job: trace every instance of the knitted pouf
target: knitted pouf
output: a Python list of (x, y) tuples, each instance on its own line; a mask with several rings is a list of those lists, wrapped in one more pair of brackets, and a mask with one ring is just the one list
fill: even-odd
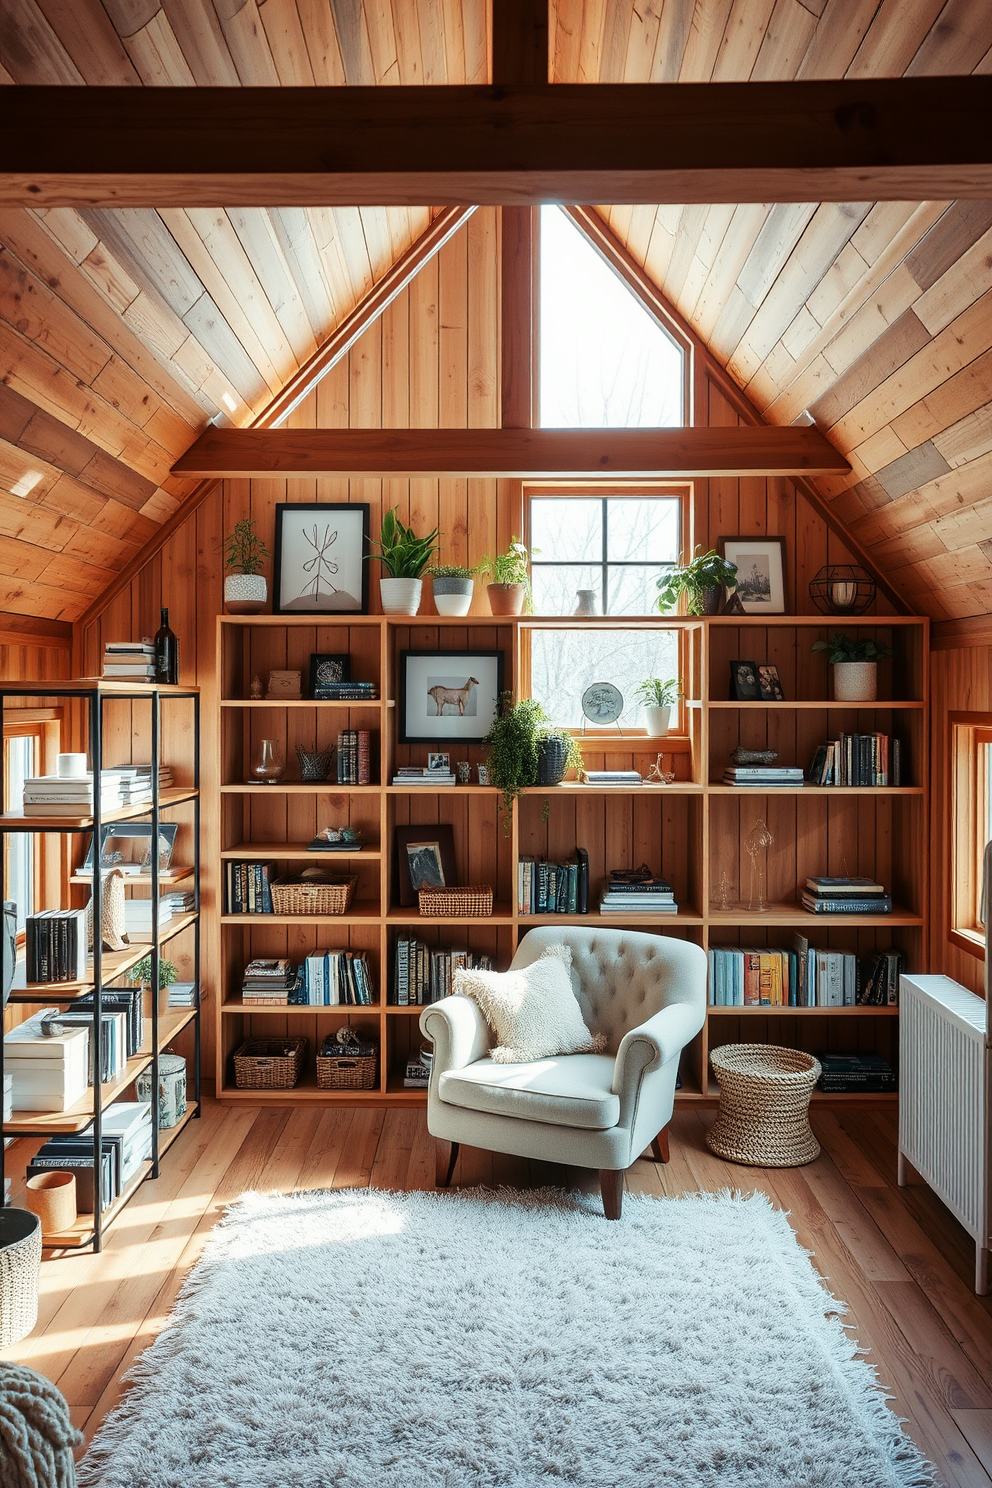
[(41, 1225), (37, 1216), (25, 1209), (10, 1207), (0, 1209), (0, 1348), (8, 1347), (26, 1337), (34, 1327), (37, 1319), (38, 1295), (38, 1279), (42, 1253)]
[(76, 1480), (73, 1447), (82, 1441), (81, 1434), (72, 1427), (67, 1404), (62, 1395), (48, 1379), (27, 1367), (0, 1362), (0, 1483), (5, 1488), (75, 1488)]
[(808, 1112), (812, 1091), (822, 1071), (818, 1060), (806, 1053), (771, 1045), (741, 1044), (721, 1046), (711, 1052), (710, 1061), (721, 1092), (718, 1116), (706, 1136), (707, 1146), (718, 1155), (738, 1163), (766, 1167), (789, 1167), (807, 1164), (817, 1157), (821, 1149), (809, 1125)]

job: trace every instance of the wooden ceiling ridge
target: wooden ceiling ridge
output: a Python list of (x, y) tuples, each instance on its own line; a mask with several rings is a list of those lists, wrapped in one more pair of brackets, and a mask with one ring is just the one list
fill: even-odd
[(992, 75), (738, 82), (554, 84), (540, 81), (491, 85), (308, 87), (127, 87), (22, 85), (0, 89), (0, 204), (19, 206), (154, 206), (529, 204), (550, 200), (612, 204), (919, 200), (992, 197)]

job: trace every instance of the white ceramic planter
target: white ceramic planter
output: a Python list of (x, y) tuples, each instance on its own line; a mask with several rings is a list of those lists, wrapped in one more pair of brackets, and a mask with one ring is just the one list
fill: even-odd
[(672, 705), (663, 705), (661, 706), (645, 706), (644, 709), (646, 729), (649, 736), (656, 737), (666, 734), (671, 726)]
[(454, 577), (432, 579), (432, 590), (435, 607), (439, 615), (448, 616), (460, 616), (468, 613), (472, 602), (474, 587), (474, 580)]
[(384, 577), (379, 579), (382, 609), (385, 614), (406, 615), (417, 615), (422, 593), (422, 579)]
[(832, 668), (834, 699), (838, 701), (866, 702), (875, 700), (877, 693), (877, 663), (872, 661), (835, 663)]
[(224, 603), (229, 613), (240, 614), (253, 614), (262, 612), (267, 602), (267, 580), (262, 574), (230, 573), (224, 579)]

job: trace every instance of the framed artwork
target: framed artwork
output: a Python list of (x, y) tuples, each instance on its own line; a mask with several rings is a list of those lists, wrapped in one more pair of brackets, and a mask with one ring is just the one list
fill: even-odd
[(784, 694), (778, 669), (774, 664), (760, 663), (757, 670), (759, 697), (764, 701), (784, 701)]
[(450, 773), (450, 754), (442, 752), (429, 752), (428, 756), (427, 771), (433, 773), (435, 772), (445, 774)]
[[(151, 871), (152, 824), (148, 821), (105, 825), (101, 827), (101, 869), (119, 868), (127, 877)], [(178, 828), (178, 823), (159, 822), (159, 870), (166, 870), (170, 866)], [(91, 836), (85, 859), (78, 872), (83, 875), (91, 875), (93, 871), (93, 844)]]
[(346, 654), (311, 653), (309, 669), (309, 698), (319, 701), (323, 695), (323, 690), (350, 681), (350, 656)]
[(369, 504), (280, 504), (276, 505), (274, 554), (273, 610), (274, 614), (367, 614), (369, 601), (369, 571), (366, 559), (369, 549)]
[(737, 565), (738, 573), (736, 593), (746, 614), (784, 614), (786, 610), (785, 581), (785, 540), (780, 537), (752, 537), (737, 536), (719, 538), (719, 549), (722, 557)]
[(730, 662), (731, 685), (730, 696), (733, 701), (759, 701), (758, 664), (752, 661), (734, 660)]
[(449, 887), (458, 883), (455, 859), (452, 825), (442, 825), (396, 826), (395, 831), (395, 855), (398, 902), (402, 908), (417, 905), (417, 894), (420, 887)]
[(399, 743), (480, 742), (487, 735), (495, 717), (499, 696), (503, 686), (504, 652), (495, 651), (402, 651), (400, 655), (399, 686)]

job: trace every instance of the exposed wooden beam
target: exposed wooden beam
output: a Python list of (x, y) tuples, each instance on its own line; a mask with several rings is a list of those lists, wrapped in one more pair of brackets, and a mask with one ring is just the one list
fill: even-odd
[(547, 84), (549, 76), (549, 0), (491, 0), (491, 82), (498, 85)]
[(0, 645), (67, 649), (71, 646), (73, 629), (71, 623), (33, 617), (10, 612), (0, 612)]
[(175, 474), (220, 478), (257, 476), (438, 477), (476, 478), (693, 476), (786, 475), (847, 472), (847, 462), (816, 428), (739, 427), (735, 428), (683, 428), (654, 430), (402, 429), (232, 430), (209, 428), (173, 468)]
[(508, 428), (530, 428), (535, 421), (535, 266), (536, 254), (534, 209), (527, 207), (503, 207), (500, 214), (500, 264), (501, 280), (500, 359), (501, 425)]
[(132, 88), (22, 86), (0, 90), (0, 205), (31, 206), (378, 204), (685, 203), (922, 199), (992, 196), (992, 76), (739, 83), (434, 87)]

